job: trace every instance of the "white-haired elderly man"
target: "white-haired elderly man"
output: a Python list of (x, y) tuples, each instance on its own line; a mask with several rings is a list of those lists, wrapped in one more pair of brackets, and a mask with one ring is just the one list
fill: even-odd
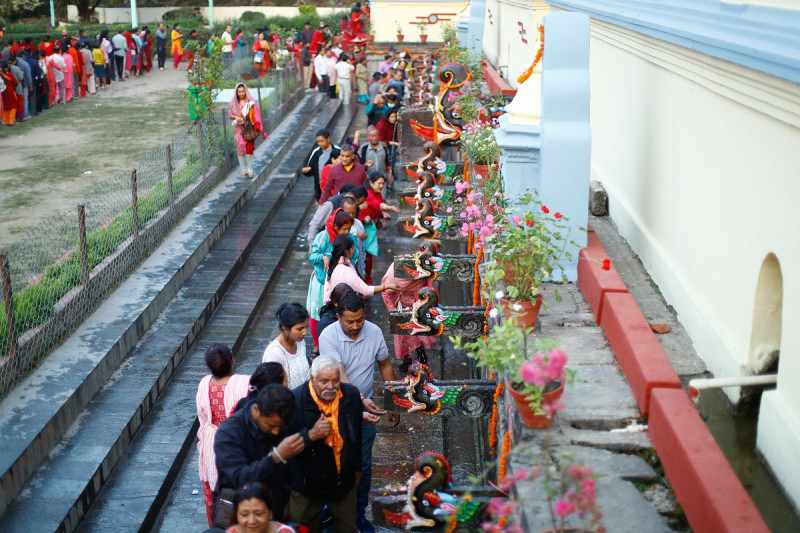
[(294, 389), (296, 404), (295, 414), (290, 428), (291, 432), (299, 432), (305, 443), (304, 451), (290, 460), (290, 507), (292, 519), (310, 528), (313, 533), (322, 532), (321, 518), (323, 506), (327, 505), (337, 532), (356, 532), (356, 487), (361, 475), (362, 447), (361, 424), (365, 417), (376, 423), (378, 417), (365, 412), (359, 390), (355, 386), (341, 382), (339, 362), (331, 356), (321, 355), (312, 362), (310, 380)]

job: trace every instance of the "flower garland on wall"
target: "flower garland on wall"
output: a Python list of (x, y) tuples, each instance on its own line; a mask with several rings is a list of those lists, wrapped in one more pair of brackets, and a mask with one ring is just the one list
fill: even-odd
[(534, 69), (538, 64), (542, 58), (544, 46), (544, 25), (542, 24), (537, 28), (539, 29), (540, 43), (539, 48), (534, 59), (533, 63), (519, 76), (517, 80), (520, 84), (525, 82), (531, 75)]

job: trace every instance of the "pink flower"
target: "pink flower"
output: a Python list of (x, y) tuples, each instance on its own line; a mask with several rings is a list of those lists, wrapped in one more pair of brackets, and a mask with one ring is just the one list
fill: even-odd
[(552, 402), (542, 402), (542, 409), (548, 416), (552, 418), (556, 413), (564, 408), (565, 405), (560, 399)]
[(533, 384), (539, 387), (543, 387), (545, 383), (545, 378), (540, 368), (531, 361), (523, 363), (520, 367), (519, 372), (520, 376), (526, 383)]
[(450, 206), (448, 207), (447, 207), (446, 211), (447, 213), (451, 213), (453, 212), (453, 208)]
[(558, 349), (552, 349), (549, 353), (549, 363), (546, 368), (545, 372), (548, 380), (552, 381), (553, 380), (560, 379), (563, 373), (564, 367), (568, 359), (568, 358), (564, 352)]
[(455, 184), (455, 190), (457, 194), (461, 194), (464, 190), (468, 188), (468, 183), (463, 181), (461, 181)]
[(553, 509), (556, 514), (561, 517), (564, 518), (576, 511), (575, 510), (575, 506), (573, 503), (569, 502), (564, 499), (559, 499), (556, 503)]
[(460, 232), (462, 237), (468, 237), (469, 233), (469, 226), (467, 223), (463, 223), (461, 227), (461, 231)]
[(522, 222), (522, 218), (516, 215), (515, 215), (513, 216), (512, 217), (512, 221), (516, 226), (520, 226), (521, 222)]

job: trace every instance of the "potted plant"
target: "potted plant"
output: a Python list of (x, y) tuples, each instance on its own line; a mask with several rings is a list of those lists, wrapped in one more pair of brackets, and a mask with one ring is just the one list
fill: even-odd
[(206, 116), (211, 110), (212, 104), (218, 92), (218, 88), (223, 79), (224, 64), (222, 58), (222, 49), (223, 43), (221, 39), (214, 37), (209, 53), (205, 53), (206, 51), (199, 41), (194, 40), (186, 42), (186, 50), (193, 54), (194, 58), (192, 69), (187, 71), (187, 80), (189, 84), (186, 95), (189, 106), (190, 118), (194, 120)]
[(395, 21), (396, 23), (397, 38), (398, 42), (403, 42), (404, 37), (402, 25), (397, 21)]
[(555, 413), (563, 406), (560, 399), (565, 384), (571, 383), (575, 374), (565, 368), (567, 357), (562, 351), (555, 349), (557, 341), (535, 337), (531, 333), (531, 328), (520, 327), (514, 319), (500, 321), (497, 309), (491, 309), (488, 317), (495, 322), (487, 336), (465, 343), (462, 338), (450, 337), (456, 348), (463, 348), (469, 357), (475, 360), (477, 365), (485, 367), (505, 377), (507, 386), (525, 425), (536, 428), (541, 428), (551, 426)]
[(422, 19), (417, 23), (418, 29), (420, 33), (420, 38), (422, 43), (426, 43), (428, 35), (425, 33), (427, 28), (428, 23), (427, 19)]
[[(569, 238), (572, 228), (567, 218), (558, 212), (552, 213), (548, 207), (535, 197), (534, 193), (528, 192), (519, 199), (517, 204), (531, 207), (521, 215), (505, 216), (495, 223), (496, 231), (486, 239), (488, 249), (497, 261), (488, 263), (485, 278), (490, 287), (502, 279), (506, 286), (506, 294), (501, 300), (507, 316), (527, 315), (524, 325), (533, 327), (543, 302), (541, 291), (545, 281), (559, 281), (566, 284), (568, 280), (561, 264), (561, 260), (571, 260), (573, 249), (578, 251), (579, 245)], [(553, 294), (557, 302), (562, 299), (556, 289)]]
[(529, 468), (518, 468), (512, 476), (507, 476), (499, 482), (500, 488), (509, 498), (493, 498), (487, 509), (489, 520), (482, 522), (483, 531), (505, 532), (522, 531), (522, 508), (528, 513), (532, 512), (529, 506), (525, 506), (512, 495), (520, 491), (512, 491), (516, 485), (524, 483), (540, 483), (547, 499), (547, 509), (552, 527), (547, 533), (581, 532), (586, 533), (605, 533), (606, 529), (602, 524), (602, 513), (597, 506), (596, 489), (597, 476), (593, 470), (577, 461), (573, 453), (566, 452), (561, 454), (558, 461), (553, 460), (549, 444), (543, 451), (543, 464)]
[(485, 176), (491, 172), (496, 173), (499, 161), (502, 156), (502, 151), (497, 143), (494, 133), (496, 122), (489, 120), (480, 120), (465, 124), (463, 128), (460, 141), (465, 156), (470, 160), (476, 173)]

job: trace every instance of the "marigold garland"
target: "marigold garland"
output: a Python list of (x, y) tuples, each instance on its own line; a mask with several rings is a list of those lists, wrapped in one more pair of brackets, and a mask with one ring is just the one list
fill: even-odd
[(540, 43), (539, 48), (534, 59), (532, 64), (519, 76), (517, 80), (519, 84), (523, 83), (531, 76), (534, 69), (538, 64), (541, 59), (543, 54), (544, 42), (544, 24), (539, 25)]
[(486, 307), (486, 308), (484, 312), (484, 324), (483, 328), (484, 338), (488, 335), (489, 326), (489, 322), (488, 317), (491, 310), (492, 306), (491, 302), (485, 303)]
[(467, 0), (467, 2), (465, 6), (459, 11), (459, 14), (463, 13), (470, 5), (471, 4), (471, 0)]
[(510, 430), (506, 432), (503, 441), (502, 449), (499, 460), (498, 473), (498, 481), (499, 481), (506, 477), (508, 457), (510, 451), (511, 435)]
[(455, 516), (451, 516), (449, 525), (445, 533), (453, 533), (456, 529), (458, 525), (458, 522)]
[(501, 381), (498, 385), (494, 394), (491, 420), (490, 418), (489, 438), (490, 454), (493, 455), (496, 453), (495, 449), (498, 443), (497, 434), (498, 412), (498, 408), (497, 404), (499, 396), (502, 394), (504, 385)]
[(472, 295), (473, 306), (479, 305), (480, 299), (480, 290), (481, 280), (479, 270), (480, 263), (482, 259), (483, 255), (483, 248), (478, 248), (474, 266), (473, 297)]

